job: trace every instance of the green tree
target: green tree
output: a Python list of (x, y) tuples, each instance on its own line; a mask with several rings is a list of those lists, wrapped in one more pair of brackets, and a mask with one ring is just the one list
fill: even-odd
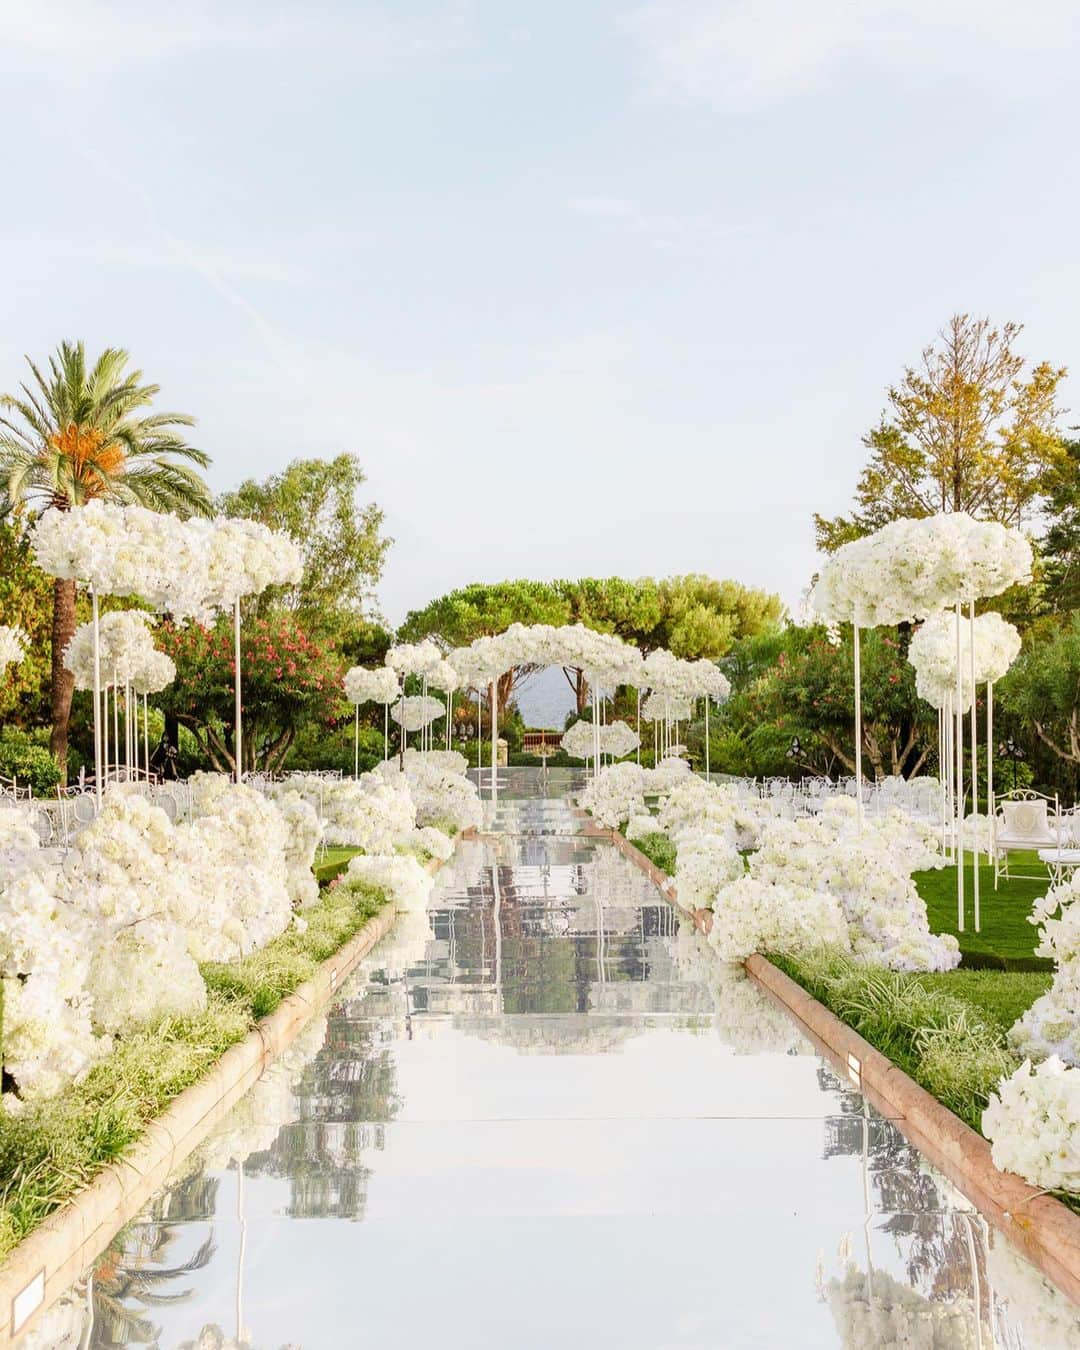
[[(774, 659), (769, 659), (766, 645), (761, 646), (763, 660), (756, 674), (749, 670), (744, 684), (734, 694), (719, 725), (745, 743), (748, 760), (756, 764), (755, 772), (781, 772), (793, 766), (786, 753), (797, 736), (802, 750), (794, 766), (820, 773), (855, 772), (853, 655), (850, 630), (846, 630), (839, 648), (829, 642), (823, 627), (803, 628), (792, 626), (785, 631)], [(936, 715), (916, 694), (914, 672), (900, 641), (887, 630), (873, 630), (862, 641), (863, 763), (878, 778), (891, 774), (910, 776), (922, 771), (932, 749)]]
[(1052, 612), (1061, 613), (1080, 608), (1080, 439), (1068, 439), (1063, 442), (1061, 460), (1047, 476), (1045, 514), (1047, 528), (1039, 544), (1043, 604)]
[(1033, 626), (1025, 636), (1023, 649), (1015, 664), (998, 687), (1002, 708), (1014, 717), (1060, 760), (1072, 764), (1080, 764), (1080, 611), (1072, 611), (1063, 620), (1045, 619)]
[(309, 629), (316, 627), (323, 631), (353, 627), (369, 607), (392, 540), (381, 534), (385, 514), (373, 503), (361, 503), (359, 493), (367, 479), (356, 457), (343, 452), (332, 459), (296, 459), (283, 470), (260, 481), (250, 479), (218, 498), (217, 509), (227, 515), (254, 518), (270, 527), (288, 533), (300, 547), (304, 561), (303, 579), (294, 587), (271, 589), (258, 598), (258, 612), (264, 614), (281, 605), (293, 612)]
[[(31, 513), (52, 507), (67, 511), (99, 498), (183, 513), (209, 513), (210, 500), (206, 485), (194, 466), (205, 467), (209, 457), (188, 444), (180, 429), (193, 425), (193, 419), (180, 413), (148, 411), (160, 391), (157, 384), (142, 384), (142, 371), (128, 369), (129, 353), (109, 347), (88, 367), (83, 343), (63, 343), (44, 371), (28, 359), (32, 378), (15, 394), (0, 397), (0, 515), (23, 503)], [(52, 728), (51, 748), (65, 774), (73, 679), (62, 663), (76, 624), (76, 585), (70, 580), (53, 581), (50, 698)]]
[(1048, 476), (1061, 464), (1062, 444), (1057, 428), (1057, 392), (1066, 370), (1044, 361), (1032, 366), (1013, 349), (1023, 327), (1012, 322), (995, 329), (989, 320), (954, 314), (934, 345), (924, 348), (919, 366), (906, 368), (900, 382), (888, 390), (888, 410), (864, 439), (871, 459), (858, 480), (853, 513), (831, 519), (815, 515), (818, 546), (828, 552), (899, 517), (920, 517), (949, 509), (1014, 526), (1029, 520), (1046, 494)]
[(6, 519), (0, 520), (0, 624), (19, 626), (27, 633), (26, 656), (18, 666), (9, 667), (0, 685), (0, 722), (15, 722), (27, 725), (42, 725), (48, 720), (50, 674), (49, 645), (51, 634), (53, 599), (53, 582), (37, 567), (31, 551), (21, 512), (14, 512)]
[[(421, 610), (410, 611), (398, 632), (399, 641), (415, 642), (429, 636), (448, 648), (466, 645), (479, 637), (501, 633), (513, 623), (559, 625), (570, 621), (567, 603), (554, 584), (528, 581), (506, 581), (495, 583), (474, 583), (437, 598)], [(523, 665), (506, 672), (498, 681), (497, 702), (500, 719), (504, 717), (512, 693), (536, 667)]]
[[(316, 720), (331, 728), (350, 711), (341, 690), (342, 665), (333, 649), (311, 639), (290, 614), (280, 613), (269, 618), (256, 617), (245, 624), (242, 632), (243, 718), (244, 770), (279, 770), (301, 726)], [(164, 711), (192, 731), (201, 751), (218, 771), (234, 773), (233, 635), (229, 616), (223, 616), (209, 629), (192, 623), (179, 628), (166, 623), (159, 632), (158, 643), (176, 663), (177, 679), (157, 698)]]
[[(567, 623), (580, 623), (594, 630), (614, 634), (624, 640), (640, 647), (645, 637), (656, 630), (662, 621), (663, 609), (658, 584), (650, 578), (632, 580), (611, 577), (557, 581), (554, 587), (568, 607)], [(563, 670), (574, 694), (577, 716), (582, 717), (588, 708), (589, 687), (583, 670), (575, 667)]]

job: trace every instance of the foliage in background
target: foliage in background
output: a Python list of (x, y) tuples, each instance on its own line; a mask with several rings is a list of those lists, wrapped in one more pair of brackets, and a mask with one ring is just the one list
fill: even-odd
[[(310, 639), (292, 615), (279, 613), (267, 618), (252, 619), (243, 626), (241, 656), (243, 673), (244, 769), (279, 769), (300, 728), (307, 722), (330, 728), (349, 715), (341, 687), (342, 666), (334, 650)], [(157, 641), (177, 665), (177, 679), (157, 698), (161, 706), (191, 730), (202, 752), (217, 769), (228, 773), (234, 769), (233, 746), (234, 700), (233, 632), (230, 617), (224, 616), (212, 627), (163, 625)]]
[(53, 602), (53, 582), (36, 565), (29, 547), (24, 513), (18, 510), (0, 521), (0, 624), (21, 627), (27, 635), (26, 656), (19, 665), (9, 667), (0, 685), (0, 721), (15, 720), (25, 724), (42, 725), (48, 722), (51, 669), (50, 649)]
[(304, 560), (303, 578), (296, 586), (271, 588), (252, 602), (252, 607), (263, 617), (281, 607), (291, 611), (309, 631), (339, 636), (357, 626), (368, 627), (364, 617), (372, 603), (391, 540), (381, 534), (385, 513), (374, 503), (360, 504), (359, 495), (367, 476), (352, 454), (341, 454), (330, 460), (315, 458), (293, 460), (285, 469), (260, 481), (249, 479), (217, 499), (216, 506), (221, 514), (252, 518), (290, 535), (299, 546)]
[[(149, 411), (161, 388), (155, 384), (142, 384), (142, 371), (128, 369), (129, 354), (121, 349), (108, 348), (88, 367), (83, 343), (64, 343), (50, 359), (47, 373), (28, 360), (32, 379), (15, 394), (0, 397), (0, 516), (23, 503), (34, 514), (52, 506), (66, 511), (96, 498), (141, 504), (151, 509), (186, 514), (210, 512), (210, 497), (198, 469), (209, 464), (205, 453), (189, 445), (181, 429), (193, 425), (193, 419), (181, 413)], [(64, 774), (67, 770), (68, 730), (74, 681), (62, 658), (76, 627), (76, 582), (57, 578), (52, 584), (50, 708), (51, 746)]]
[(1023, 327), (1011, 322), (996, 330), (988, 320), (957, 313), (938, 336), (937, 343), (924, 349), (918, 367), (906, 367), (900, 382), (888, 390), (888, 411), (863, 440), (872, 455), (857, 484), (853, 513), (831, 519), (814, 515), (819, 547), (830, 552), (852, 538), (864, 535), (897, 518), (963, 510), (976, 517), (1019, 526), (1030, 520), (1049, 490), (1051, 476), (1063, 461), (1062, 441), (1056, 427), (1058, 387), (1067, 372), (1044, 361), (1032, 366), (1013, 349)]
[[(844, 631), (839, 647), (831, 644), (822, 625), (788, 628), (781, 635), (767, 634), (738, 645), (724, 665), (733, 683), (732, 698), (715, 721), (713, 768), (720, 772), (763, 774), (803, 770), (834, 775), (854, 772), (853, 653), (850, 630)], [(925, 770), (936, 734), (936, 714), (916, 696), (914, 670), (906, 658), (905, 645), (895, 633), (882, 629), (864, 634), (862, 645), (863, 737), (864, 771), (873, 776), (903, 773), (906, 777)], [(797, 736), (801, 754), (793, 761), (787, 754)]]
[(0, 776), (16, 779), (21, 786), (29, 785), (37, 797), (52, 795), (61, 777), (59, 764), (49, 748), (49, 733), (45, 727), (30, 731), (14, 725), (0, 727)]

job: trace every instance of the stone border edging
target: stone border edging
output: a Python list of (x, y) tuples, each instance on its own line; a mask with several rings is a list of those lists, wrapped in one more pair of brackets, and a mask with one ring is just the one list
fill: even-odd
[[(125, 1224), (135, 1217), (171, 1174), (245, 1094), (269, 1064), (288, 1046), (315, 1012), (331, 998), (343, 980), (393, 926), (398, 912), (388, 903), (308, 979), (223, 1054), (202, 1077), (174, 1098), (160, 1115), (151, 1120), (122, 1158), (105, 1166), (91, 1181), (22, 1240), (0, 1267), (0, 1349), (31, 1330), (35, 1321), (87, 1268)], [(444, 863), (433, 858), (426, 867), (435, 876)], [(454, 847), (474, 833), (470, 829), (453, 837)]]
[[(744, 963), (747, 973), (798, 1022), (816, 1048), (885, 1116), (970, 1200), (1020, 1252), (1072, 1300), (1080, 1305), (1080, 1216), (1062, 1202), (992, 1164), (990, 1143), (764, 956), (754, 954)], [(664, 897), (690, 916), (703, 934), (711, 927), (711, 914), (680, 904), (672, 880), (618, 832), (601, 828), (590, 817), (583, 833), (589, 837), (607, 839), (653, 880)]]

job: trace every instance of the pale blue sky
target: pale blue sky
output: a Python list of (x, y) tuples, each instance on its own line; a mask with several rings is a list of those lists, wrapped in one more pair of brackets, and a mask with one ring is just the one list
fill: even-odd
[(776, 589), (794, 604), (814, 565), (810, 513), (844, 508), (887, 385), (957, 308), (1026, 323), (1023, 350), (1075, 365), (1078, 267), (1075, 72), (1080, 51), (1080, 7), (1071, 0), (864, 0), (690, 0), (463, 3), (111, 3), (107, 0), (0, 0), (0, 75), (4, 101), (0, 388), (20, 379), (23, 352), (43, 356), (64, 336), (129, 346), (168, 404), (195, 413), (218, 488), (300, 456), (355, 450), (396, 539), (380, 598), (391, 620), (451, 585), (506, 576), (704, 571)]

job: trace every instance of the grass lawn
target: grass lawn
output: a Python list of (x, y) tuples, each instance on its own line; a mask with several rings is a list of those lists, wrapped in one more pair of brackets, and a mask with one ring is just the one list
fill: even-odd
[(1053, 977), (1050, 972), (1029, 972), (959, 969), (948, 973), (922, 974), (916, 977), (925, 988), (944, 992), (977, 1009), (987, 1020), (995, 1022), (1005, 1031), (1049, 988)]
[(973, 870), (969, 864), (965, 870), (965, 932), (959, 933), (957, 927), (956, 872), (954, 867), (914, 874), (914, 879), (919, 893), (926, 902), (931, 930), (937, 933), (950, 933), (958, 938), (965, 967), (987, 966), (1001, 970), (1052, 970), (1052, 962), (1035, 956), (1034, 949), (1038, 940), (1036, 927), (1028, 922), (1032, 903), (1049, 889), (1049, 876), (1035, 853), (1018, 853), (1013, 856), (1013, 868), (1029, 873), (1043, 872), (1043, 880), (1027, 879), (1002, 880), (995, 893), (992, 866), (980, 866), (981, 932), (975, 933), (972, 906)]
[(316, 877), (320, 884), (328, 882), (345, 870), (350, 859), (363, 850), (352, 847), (333, 847), (327, 849), (322, 859), (317, 861), (313, 869)]

